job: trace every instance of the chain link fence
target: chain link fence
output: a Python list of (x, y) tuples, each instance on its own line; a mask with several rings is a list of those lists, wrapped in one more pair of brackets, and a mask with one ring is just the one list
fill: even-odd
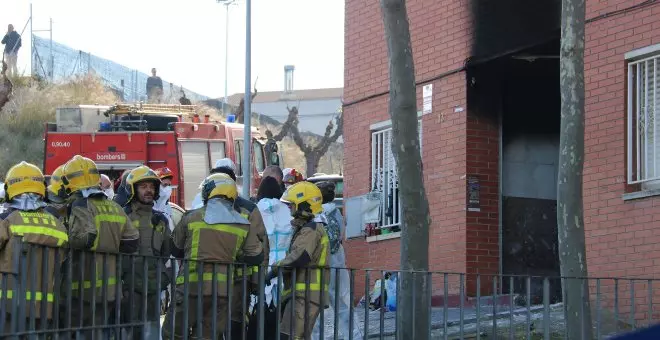
[[(32, 74), (45, 79), (51, 79), (55, 82), (64, 81), (74, 76), (92, 73), (100, 77), (107, 86), (111, 88), (127, 102), (146, 101), (147, 97), (146, 88), (146, 82), (149, 75), (134, 69), (129, 68), (115, 62), (79, 50), (75, 50), (62, 44), (52, 41), (52, 55), (51, 52), (51, 40), (33, 35), (32, 70)], [(177, 103), (181, 95), (181, 88), (163, 79), (163, 102), (168, 103)], [(186, 97), (193, 102), (203, 101), (210, 98), (184, 88)]]

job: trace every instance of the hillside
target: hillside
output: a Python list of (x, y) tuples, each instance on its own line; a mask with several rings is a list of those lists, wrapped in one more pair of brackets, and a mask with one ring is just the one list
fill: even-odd
[[(0, 112), (0, 178), (4, 178), (4, 173), (13, 165), (22, 160), (39, 165), (43, 164), (44, 149), (43, 134), (46, 122), (51, 122), (55, 120), (55, 108), (63, 106), (81, 104), (112, 104), (117, 102), (118, 98), (115, 93), (104, 86), (101, 80), (91, 75), (73, 77), (68, 81), (57, 84), (51, 84), (39, 83), (33, 80), (19, 79), (14, 80), (14, 89), (12, 98)], [(295, 167), (304, 172), (304, 158), (302, 153), (290, 138), (286, 138), (281, 144), (285, 167)], [(319, 171), (331, 173), (339, 172), (343, 161), (343, 151), (341, 145), (333, 145), (328, 153), (321, 161)], [(267, 120), (256, 114), (253, 120), (254, 125), (264, 132), (267, 128), (274, 132), (279, 131), (279, 123), (272, 120)], [(207, 113), (219, 120), (225, 120), (217, 109), (201, 103), (200, 108), (200, 114)], [(312, 143), (318, 142), (319, 136), (307, 134), (304, 138)]]

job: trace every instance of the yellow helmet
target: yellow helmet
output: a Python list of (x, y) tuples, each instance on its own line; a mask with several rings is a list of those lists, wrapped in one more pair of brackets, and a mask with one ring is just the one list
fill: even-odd
[(7, 200), (11, 200), (18, 195), (26, 193), (32, 193), (41, 195), (42, 197), (45, 196), (46, 187), (43, 173), (37, 166), (23, 161), (9, 169), (6, 177), (5, 186), (6, 196)]
[(62, 180), (67, 194), (69, 194), (81, 190), (96, 187), (100, 187), (100, 174), (94, 161), (88, 158), (78, 155), (76, 155), (64, 165)]
[(63, 203), (66, 198), (66, 195), (62, 179), (64, 172), (64, 165), (63, 165), (55, 169), (50, 178), (50, 182), (47, 188), (46, 193), (49, 200), (54, 203)]
[(157, 200), (159, 195), (159, 190), (161, 181), (159, 177), (153, 170), (146, 166), (140, 166), (130, 171), (130, 172), (126, 178), (126, 190), (128, 194), (128, 202), (132, 201), (137, 191), (135, 188), (135, 185), (141, 182), (148, 181), (153, 181), (155, 188), (155, 193), (154, 200)]
[(237, 198), (238, 194), (235, 182), (230, 176), (224, 173), (216, 173), (210, 175), (206, 178), (202, 184), (202, 198), (204, 202), (211, 198), (219, 196), (223, 196), (228, 199), (233, 200)]
[(314, 183), (303, 181), (292, 185), (286, 190), (281, 199), (282, 202), (293, 205), (292, 214), (295, 217), (305, 217), (310, 218), (317, 214), (323, 212), (322, 203), (323, 200), (321, 191)]

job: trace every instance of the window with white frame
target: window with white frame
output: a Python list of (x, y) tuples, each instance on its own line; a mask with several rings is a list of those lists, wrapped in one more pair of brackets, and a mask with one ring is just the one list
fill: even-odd
[[(399, 196), (399, 187), (398, 174), (394, 157), (391, 149), (392, 137), (392, 128), (390, 124), (384, 127), (372, 128), (371, 132), (372, 138), (371, 144), (372, 148), (371, 158), (371, 191), (380, 193), (381, 198), (380, 215), (380, 222), (375, 226), (380, 229), (390, 229), (397, 232), (401, 222), (401, 202)], [(422, 145), (422, 129), (421, 118), (418, 122), (419, 126), (420, 140), (420, 153)]]
[(655, 116), (660, 113), (657, 107), (660, 97), (660, 44), (625, 54), (628, 62), (627, 78), (628, 86), (627, 103), (628, 111), (627, 156), (628, 160), (627, 179), (628, 184), (636, 184), (641, 183), (644, 189), (660, 188), (660, 123)]

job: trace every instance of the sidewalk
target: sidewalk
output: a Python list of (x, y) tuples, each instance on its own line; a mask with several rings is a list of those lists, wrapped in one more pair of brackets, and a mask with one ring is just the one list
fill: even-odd
[[(481, 306), (478, 315), (475, 307), (464, 307), (462, 313), (460, 308), (431, 308), (431, 339), (444, 339), (445, 335), (450, 338), (458, 338), (462, 335), (469, 339), (476, 338), (476, 333), (480, 334), (482, 340), (504, 338), (508, 339), (511, 334), (517, 339), (526, 337), (528, 333), (532, 336), (542, 337), (546, 330), (546, 322), (548, 322), (547, 330), (551, 339), (563, 339), (565, 330), (563, 310), (563, 305), (561, 303), (548, 306), (547, 316), (542, 305), (531, 306), (529, 310), (525, 307), (515, 307), (512, 311), (509, 306), (497, 306), (495, 318), (493, 318), (493, 306)], [(396, 324), (396, 312), (368, 311), (368, 338), (394, 339)], [(603, 315), (601, 325), (594, 324), (594, 329), (599, 328), (604, 339), (625, 329), (625, 326), (618, 330), (613, 328), (615, 323), (609, 315)], [(325, 310), (324, 317), (324, 340), (334, 340), (334, 314), (331, 308)], [(364, 330), (365, 320), (365, 309), (359, 306), (354, 311), (356, 318), (357, 326)], [(339, 334), (339, 339), (349, 339)], [(163, 316), (160, 323), (164, 322)]]

